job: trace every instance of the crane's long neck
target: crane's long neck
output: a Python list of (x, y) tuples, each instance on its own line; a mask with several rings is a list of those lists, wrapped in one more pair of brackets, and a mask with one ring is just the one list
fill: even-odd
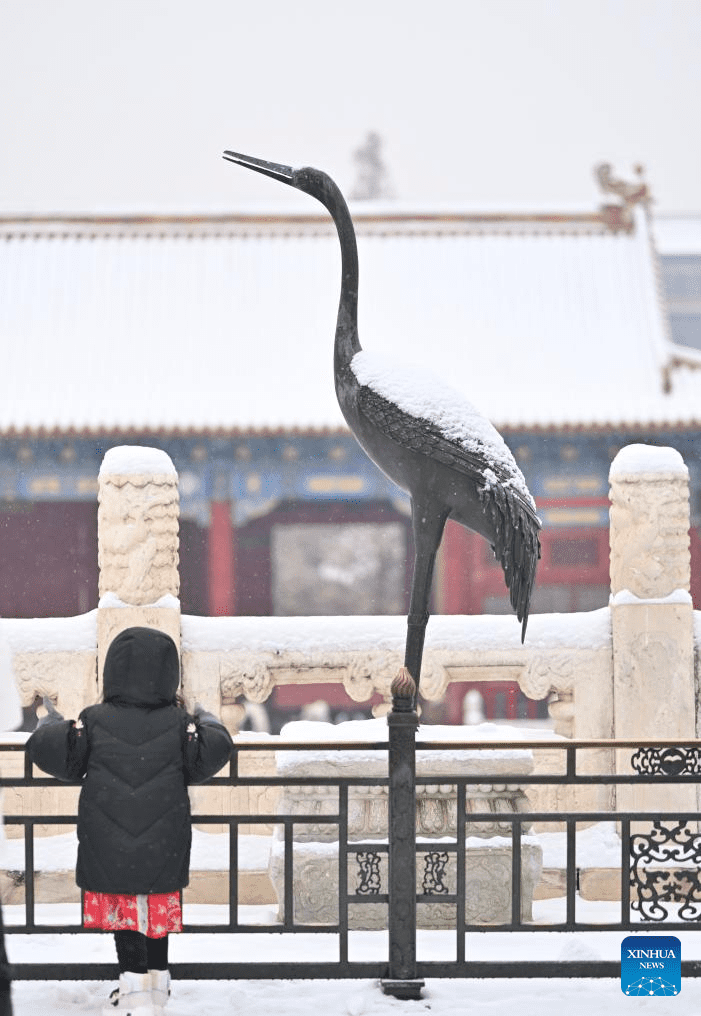
[(337, 229), (341, 251), (341, 288), (336, 331), (334, 353), (336, 371), (348, 365), (353, 357), (361, 348), (358, 334), (357, 317), (359, 270), (356, 236), (348, 206), (340, 190), (332, 179), (323, 174), (323, 193), (316, 195), (329, 211), (333, 218)]

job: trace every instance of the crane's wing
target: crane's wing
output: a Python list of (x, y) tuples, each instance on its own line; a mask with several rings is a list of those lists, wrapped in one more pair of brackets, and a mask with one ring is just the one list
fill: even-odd
[(477, 483), (487, 488), (495, 482), (507, 488), (510, 495), (521, 502), (524, 510), (537, 522), (537, 517), (533, 503), (517, 464), (511, 457), (493, 455), (488, 447), (475, 440), (473, 448), (466, 447), (464, 443), (446, 436), (434, 422), (413, 416), (368, 386), (361, 386), (358, 393), (358, 408), (379, 430), (402, 446), (436, 460), (453, 469), (468, 476)]
[(475, 441), (474, 449), (446, 436), (435, 423), (411, 415), (367, 385), (361, 385), (358, 394), (358, 408), (382, 433), (402, 446), (440, 462), (473, 480), (477, 485), (483, 510), (490, 523), (493, 550), (502, 567), (512, 607), (521, 623), (524, 637), (537, 562), (540, 556), (539, 532), (541, 525), (536, 513), (534, 504), (515, 461), (505, 456), (494, 456), (489, 448)]

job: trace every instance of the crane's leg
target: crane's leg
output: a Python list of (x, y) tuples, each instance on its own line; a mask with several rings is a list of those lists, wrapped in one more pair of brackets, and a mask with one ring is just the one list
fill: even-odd
[(415, 557), (410, 600), (410, 609), (407, 621), (407, 636), (405, 650), (405, 665), (415, 682), (418, 691), (425, 634), (429, 616), (428, 609), (435, 559), (447, 517), (447, 510), (437, 514), (435, 507), (412, 501), (412, 524), (415, 547)]

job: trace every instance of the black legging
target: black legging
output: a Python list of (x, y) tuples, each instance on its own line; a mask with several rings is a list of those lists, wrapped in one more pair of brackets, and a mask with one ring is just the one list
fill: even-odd
[(139, 932), (128, 930), (121, 930), (114, 933), (120, 973), (127, 971), (138, 973), (146, 973), (149, 969), (166, 970), (168, 966), (168, 936), (156, 939), (150, 938)]

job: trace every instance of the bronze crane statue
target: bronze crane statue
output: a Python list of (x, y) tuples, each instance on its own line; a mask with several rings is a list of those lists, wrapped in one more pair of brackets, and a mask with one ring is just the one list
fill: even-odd
[(341, 247), (342, 279), (334, 349), (335, 388), (340, 408), (358, 442), (376, 465), (410, 496), (415, 553), (404, 663), (418, 689), (434, 563), (446, 521), (449, 517), (488, 540), (502, 567), (512, 606), (522, 624), (521, 637), (523, 642), (540, 548), (538, 534), (540, 526), (534, 503), (516, 462), (498, 432), (461, 394), (400, 363), (387, 365), (361, 348), (357, 324), (359, 267), (356, 238), (351, 216), (340, 189), (327, 174), (311, 167), (294, 168), (228, 151), (222, 157), (310, 194), (325, 206), (335, 222)]

